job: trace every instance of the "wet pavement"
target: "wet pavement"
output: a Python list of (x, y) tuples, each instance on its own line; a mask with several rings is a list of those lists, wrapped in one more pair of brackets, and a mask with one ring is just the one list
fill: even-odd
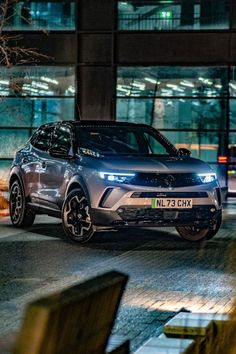
[(83, 245), (65, 243), (61, 238), (63, 232), (60, 220), (42, 216), (37, 218), (35, 223), (31, 228), (24, 230), (17, 229), (11, 226), (8, 218), (0, 218), (0, 334), (19, 328), (21, 319), (25, 306), (29, 301), (46, 294), (68, 286), (109, 270), (115, 269), (129, 274), (129, 281), (115, 325), (114, 332), (118, 334), (123, 334), (131, 339), (131, 347), (133, 351), (150, 336), (161, 333), (163, 324), (178, 311), (183, 308), (191, 311), (221, 313), (228, 313), (231, 309), (235, 296), (236, 270), (236, 201), (232, 200), (224, 207), (223, 224), (218, 234), (211, 240), (202, 244), (189, 243), (180, 239), (173, 228), (145, 229), (108, 233), (96, 236), (90, 243)]

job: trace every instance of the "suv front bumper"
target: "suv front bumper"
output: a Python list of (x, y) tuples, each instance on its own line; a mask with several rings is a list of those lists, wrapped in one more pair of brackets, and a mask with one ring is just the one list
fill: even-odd
[[(218, 218), (221, 212), (220, 188), (216, 187), (209, 191), (190, 192), (190, 191), (158, 191), (130, 191), (121, 196), (114, 205), (109, 205), (109, 196), (106, 198), (102, 198), (98, 208), (91, 208), (90, 212), (91, 214), (92, 223), (97, 226), (104, 226), (114, 228), (133, 226), (194, 226), (200, 228), (204, 228), (208, 227), (214, 229)], [(188, 198), (192, 199), (192, 208), (152, 208), (152, 200), (159, 197), (162, 198)], [(110, 194), (110, 200), (114, 199)]]

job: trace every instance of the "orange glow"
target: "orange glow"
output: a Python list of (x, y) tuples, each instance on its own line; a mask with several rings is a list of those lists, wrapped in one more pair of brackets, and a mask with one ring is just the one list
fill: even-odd
[(218, 163), (222, 163), (223, 164), (227, 163), (228, 159), (228, 157), (226, 156), (218, 156)]

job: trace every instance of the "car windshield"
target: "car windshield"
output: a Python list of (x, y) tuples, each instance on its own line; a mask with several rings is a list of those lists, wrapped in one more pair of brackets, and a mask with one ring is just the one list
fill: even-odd
[(150, 127), (138, 126), (113, 125), (111, 126), (78, 126), (76, 131), (79, 153), (85, 154), (93, 156), (118, 155), (177, 155), (177, 150), (162, 134)]

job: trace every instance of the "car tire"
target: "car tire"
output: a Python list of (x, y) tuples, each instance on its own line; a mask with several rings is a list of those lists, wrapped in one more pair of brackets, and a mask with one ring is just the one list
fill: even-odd
[(64, 202), (62, 210), (62, 219), (63, 227), (65, 235), (64, 240), (71, 242), (85, 243), (90, 240), (94, 233), (94, 227), (91, 221), (90, 214), (90, 209), (88, 201), (85, 195), (81, 189), (73, 189), (67, 196)]
[(204, 240), (208, 240), (212, 238), (216, 235), (220, 228), (222, 220), (222, 212), (221, 209), (217, 219), (216, 226), (214, 230), (213, 229), (205, 228), (195, 229), (191, 226), (180, 226), (176, 227), (176, 229), (181, 238), (185, 239), (186, 240), (196, 242), (200, 242)]
[(25, 196), (20, 182), (18, 179), (11, 185), (10, 192), (10, 198), (9, 202), (10, 206), (9, 205), (10, 212), (10, 216), (12, 224), (17, 227), (27, 227), (31, 226), (34, 222), (35, 218), (35, 212), (27, 206)]

